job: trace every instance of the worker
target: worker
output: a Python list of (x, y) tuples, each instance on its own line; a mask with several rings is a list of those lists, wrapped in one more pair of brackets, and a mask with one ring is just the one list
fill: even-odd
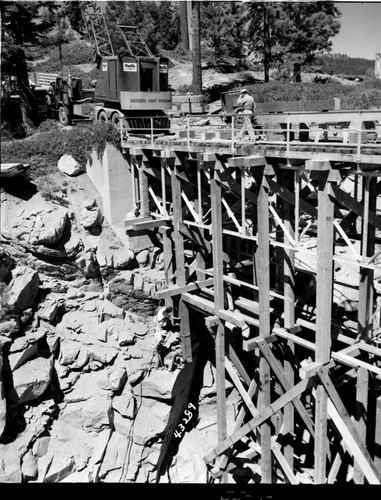
[(255, 102), (253, 97), (248, 94), (246, 89), (242, 89), (238, 98), (237, 104), (240, 109), (239, 113), (244, 115), (244, 122), (240, 132), (238, 135), (238, 139), (242, 141), (244, 138), (245, 132), (247, 132), (251, 140), (255, 141), (256, 137), (251, 121), (254, 113), (255, 107)]
[(154, 338), (154, 344), (156, 349), (157, 355), (157, 360), (156, 367), (163, 366), (164, 357), (168, 352), (168, 348), (165, 347), (164, 344), (167, 338), (169, 332), (173, 326), (172, 322), (172, 318), (173, 308), (164, 306), (159, 309), (155, 317), (155, 322), (156, 324)]

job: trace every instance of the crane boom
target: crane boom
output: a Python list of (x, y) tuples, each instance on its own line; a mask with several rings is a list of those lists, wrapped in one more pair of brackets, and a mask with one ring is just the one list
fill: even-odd
[(87, 26), (91, 29), (97, 58), (98, 62), (103, 56), (113, 56), (115, 55), (104, 16), (101, 11), (100, 7), (96, 6), (96, 2), (82, 2), (81, 5), (82, 13)]

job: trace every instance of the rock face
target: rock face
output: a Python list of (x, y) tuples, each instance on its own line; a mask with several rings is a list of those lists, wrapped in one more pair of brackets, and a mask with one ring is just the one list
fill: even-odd
[[(4, 306), (0, 320), (0, 483), (51, 482), (156, 482), (157, 465), (173, 402), (173, 392), (180, 370), (155, 369), (156, 354), (154, 346), (155, 314), (158, 304), (151, 295), (163, 287), (163, 277), (150, 251), (136, 255), (110, 238), (104, 221), (99, 235), (87, 230), (90, 226), (80, 220), (78, 206), (91, 213), (95, 207), (94, 196), (82, 201), (72, 210), (48, 203), (38, 194), (27, 200), (8, 200), (6, 225), (0, 248), (0, 282)], [(175, 456), (165, 480), (203, 482), (206, 473), (201, 454), (191, 456)], [(201, 415), (215, 407), (215, 386), (212, 370), (209, 366), (206, 390), (200, 394)], [(215, 424), (208, 421), (207, 430), (199, 429), (200, 439), (207, 439), (204, 449), (218, 440), (211, 429)], [(188, 454), (193, 440), (183, 445), (184, 454)]]

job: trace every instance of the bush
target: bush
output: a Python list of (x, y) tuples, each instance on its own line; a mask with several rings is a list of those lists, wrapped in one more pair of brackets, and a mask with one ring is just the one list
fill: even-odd
[(32, 180), (38, 179), (41, 175), (47, 175), (56, 172), (57, 164), (60, 157), (64, 154), (70, 154), (80, 165), (85, 166), (90, 156), (92, 150), (95, 149), (99, 158), (101, 158), (107, 142), (111, 143), (119, 150), (121, 150), (121, 144), (119, 132), (109, 123), (96, 123), (90, 125), (80, 126), (76, 126), (69, 130), (64, 130), (59, 127), (55, 127), (51, 130), (33, 135), (25, 139), (6, 142), (2, 143), (2, 160), (4, 163), (9, 162), (17, 162), (30, 164), (30, 168), (27, 172), (27, 176)]

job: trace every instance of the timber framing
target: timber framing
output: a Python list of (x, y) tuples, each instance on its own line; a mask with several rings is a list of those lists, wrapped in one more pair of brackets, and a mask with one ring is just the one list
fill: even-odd
[[(126, 231), (154, 231), (163, 246), (165, 287), (153, 297), (173, 306), (180, 322), (184, 360), (192, 361), (192, 310), (204, 315), (206, 328), (215, 344), (217, 416), (217, 434), (215, 446), (203, 458), (213, 482), (234, 482), (235, 475), (244, 475), (249, 482), (298, 484), (308, 482), (316, 484), (347, 482), (381, 484), (381, 355), (379, 282), (381, 278), (381, 208), (378, 198), (381, 191), (381, 144), (322, 144), (301, 142), (236, 144), (221, 139), (207, 140), (188, 135), (147, 140), (128, 137), (121, 142), (131, 167), (133, 196), (140, 208), (139, 216), (126, 220)], [(226, 380), (233, 384), (242, 401), (233, 429), (228, 433), (226, 417)], [(285, 113), (282, 119), (288, 124), (303, 123), (309, 114), (305, 113)], [(364, 112), (362, 120), (380, 118), (380, 113)], [(332, 119), (345, 119), (347, 112), (334, 112)], [(275, 116), (263, 115), (261, 120), (273, 120)], [(351, 273), (340, 273), (346, 265)], [(228, 340), (233, 336), (236, 340), (235, 347)]]

